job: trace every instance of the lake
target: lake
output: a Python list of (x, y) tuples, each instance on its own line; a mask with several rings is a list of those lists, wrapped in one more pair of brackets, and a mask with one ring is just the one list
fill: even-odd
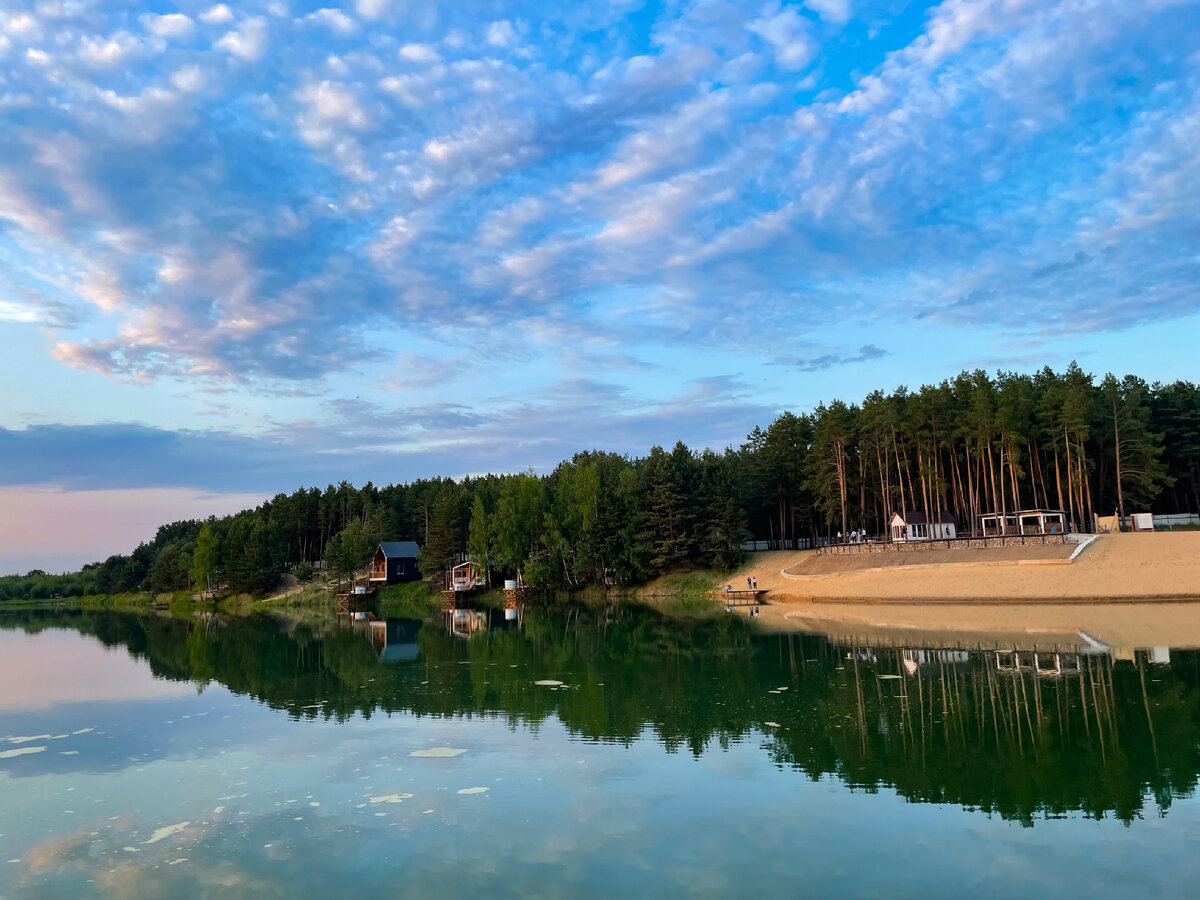
[(1074, 644), (1015, 653), (926, 641), (924, 646), (875, 646), (814, 636), (757, 634), (740, 618), (680, 622), (635, 607), (526, 612), (519, 623), (488, 613), (426, 623), (409, 619), (303, 623), (267, 614), (243, 618), (66, 611), (0, 612), (0, 898), (396, 896), (409, 898), (668, 897), (1191, 897), (1199, 883), (1200, 659), (1193, 650), (1138, 651), (1131, 659)]

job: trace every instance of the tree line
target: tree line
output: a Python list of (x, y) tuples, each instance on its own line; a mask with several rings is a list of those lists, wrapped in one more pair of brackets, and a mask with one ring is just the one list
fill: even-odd
[(1136, 511), (1200, 513), (1200, 388), (1188, 381), (1152, 385), (1133, 375), (1096, 379), (1074, 363), (1061, 373), (966, 372), (936, 385), (872, 392), (859, 405), (836, 400), (803, 414), (783, 413), (765, 429), (756, 427), (739, 447), (696, 452), (681, 443), (636, 457), (601, 451), (580, 452), (548, 472), (424, 479), (402, 484), (302, 488), (231, 516), (164, 524), (151, 542), (66, 575), (31, 574), (0, 578), (0, 599), (146, 591), (269, 592), (289, 568), (303, 580), (323, 564), (342, 580), (365, 565), (379, 540), (414, 540), (422, 547), (421, 571), (433, 577), (461, 559), (473, 559), (500, 577), (521, 574), (529, 585), (633, 584), (688, 566), (730, 569), (741, 561), (743, 543), (752, 538), (784, 546), (859, 529), (885, 535), (892, 513), (949, 511), (965, 533), (976, 527), (981, 514), (1031, 508), (1062, 509), (1074, 530), (1091, 530), (1095, 516)]

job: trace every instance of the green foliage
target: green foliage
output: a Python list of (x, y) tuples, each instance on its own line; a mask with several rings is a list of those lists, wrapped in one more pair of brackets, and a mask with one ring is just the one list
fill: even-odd
[(457, 557), (461, 550), (462, 526), (460, 503), (458, 491), (452, 487), (443, 491), (434, 508), (428, 537), (419, 559), (419, 566), (423, 575), (431, 577), (443, 574), (457, 561)]
[(378, 591), (378, 600), (383, 603), (416, 602), (428, 600), (435, 600), (442, 602), (441, 595), (435, 585), (427, 581), (413, 581), (383, 586)]
[(468, 559), (484, 569), (490, 581), (491, 549), (491, 530), (482, 497), (476, 496), (473, 504), (468, 534)]
[(218, 537), (211, 521), (201, 526), (197, 539), (190, 570), (190, 579), (193, 590), (206, 596), (213, 594), (219, 587), (217, 576), (220, 559)]
[(519, 570), (527, 558), (538, 550), (545, 522), (545, 491), (542, 481), (531, 472), (512, 477), (506, 480), (502, 489), (494, 519), (493, 542), (494, 554), (501, 568), (511, 571)]

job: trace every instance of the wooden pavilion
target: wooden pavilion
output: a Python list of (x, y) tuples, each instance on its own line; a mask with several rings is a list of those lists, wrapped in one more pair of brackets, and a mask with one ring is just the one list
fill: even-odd
[(1066, 531), (1067, 516), (1063, 510), (1029, 509), (1007, 513), (995, 512), (979, 516), (983, 537), (1025, 535), (1060, 534)]

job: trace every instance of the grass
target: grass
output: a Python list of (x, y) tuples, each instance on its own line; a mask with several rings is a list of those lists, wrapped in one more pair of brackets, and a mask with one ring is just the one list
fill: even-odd
[(694, 569), (667, 574), (653, 580), (644, 586), (633, 588), (623, 593), (626, 599), (651, 607), (667, 615), (685, 618), (705, 618), (719, 614), (721, 610), (720, 604), (710, 595), (726, 581), (726, 574), (704, 569)]
[[(270, 609), (325, 608), (332, 610), (335, 604), (335, 595), (333, 590), (327, 586), (316, 583), (310, 583), (299, 589), (265, 599), (253, 604), (258, 607)], [(249, 599), (248, 594), (239, 596)]]
[(641, 587), (632, 589), (631, 593), (639, 597), (701, 597), (708, 593), (719, 589), (719, 583), (722, 578), (720, 574), (710, 570), (695, 569), (668, 574), (655, 579)]
[(442, 603), (441, 592), (429, 581), (412, 581), (380, 587), (377, 598), (380, 609), (385, 615), (422, 619), (434, 612)]

